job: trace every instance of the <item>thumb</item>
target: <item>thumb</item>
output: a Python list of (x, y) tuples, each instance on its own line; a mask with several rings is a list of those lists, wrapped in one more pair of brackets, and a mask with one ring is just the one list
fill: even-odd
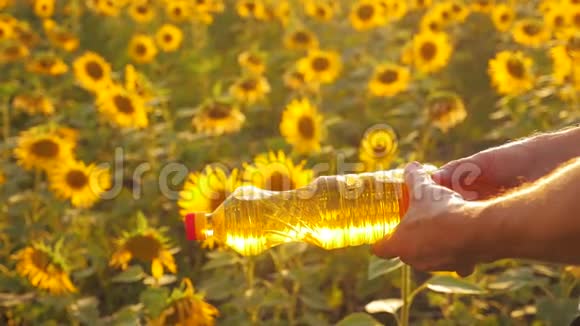
[(409, 189), (410, 201), (413, 202), (421, 199), (426, 186), (430, 185), (434, 185), (434, 182), (420, 163), (416, 162), (412, 162), (405, 168), (405, 172), (404, 176), (406, 185)]

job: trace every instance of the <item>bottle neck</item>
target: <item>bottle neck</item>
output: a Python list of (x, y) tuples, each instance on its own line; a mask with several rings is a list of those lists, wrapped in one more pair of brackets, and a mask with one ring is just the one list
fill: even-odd
[(187, 234), (188, 234), (188, 240), (203, 241), (210, 237), (214, 235), (213, 214), (209, 213), (192, 213), (187, 215), (185, 221)]

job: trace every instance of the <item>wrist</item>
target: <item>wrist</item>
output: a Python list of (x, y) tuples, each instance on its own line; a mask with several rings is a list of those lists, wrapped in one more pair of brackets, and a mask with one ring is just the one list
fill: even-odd
[(473, 208), (473, 234), (471, 243), (468, 247), (479, 262), (490, 262), (506, 258), (511, 258), (520, 256), (524, 250), (521, 246), (526, 244), (520, 236), (525, 233), (526, 225), (522, 225), (520, 219), (515, 215), (509, 213), (509, 208), (498, 201), (477, 202)]

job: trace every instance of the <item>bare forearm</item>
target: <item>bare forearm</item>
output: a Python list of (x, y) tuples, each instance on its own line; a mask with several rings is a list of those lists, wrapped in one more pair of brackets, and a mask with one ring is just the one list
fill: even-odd
[(488, 228), (482, 224), (482, 228), (490, 231), (486, 236), (489, 245), (498, 249), (489, 260), (504, 258), (521, 258), (542, 260), (563, 263), (580, 263), (580, 159), (575, 159), (553, 173), (537, 182), (506, 195), (487, 202), (482, 212), (482, 223), (487, 223)]
[(529, 180), (536, 180), (544, 176), (562, 164), (576, 157), (580, 156), (580, 127), (575, 127), (552, 133), (548, 133), (535, 136), (526, 141), (525, 145), (531, 153), (531, 162), (528, 172), (528, 176)]

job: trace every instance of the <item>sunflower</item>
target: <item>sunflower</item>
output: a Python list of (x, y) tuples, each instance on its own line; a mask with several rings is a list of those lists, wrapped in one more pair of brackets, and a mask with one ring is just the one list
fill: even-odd
[(552, 34), (556, 36), (564, 30), (570, 25), (570, 19), (569, 12), (566, 7), (562, 6), (557, 6), (551, 10), (544, 15), (544, 23), (546, 27), (552, 32)]
[(156, 56), (158, 51), (154, 41), (152, 37), (142, 34), (134, 35), (129, 43), (128, 49), (128, 53), (132, 60), (138, 63), (148, 63), (152, 61)]
[(311, 82), (306, 82), (304, 74), (294, 69), (290, 69), (285, 73), (283, 77), (284, 83), (287, 87), (293, 90), (310, 93), (318, 93), (320, 84)]
[(46, 132), (37, 128), (33, 128), (26, 131), (21, 132), (18, 138), (17, 145), (14, 153), (19, 165), (28, 170), (37, 169), (47, 169), (55, 165), (61, 164), (72, 159), (73, 155), (73, 149), (75, 144), (61, 137), (56, 132)]
[(122, 5), (121, 1), (115, 0), (92, 0), (93, 4), (91, 9), (97, 13), (104, 16), (115, 17), (119, 15)]
[(510, 29), (515, 18), (515, 13), (512, 7), (505, 4), (499, 4), (494, 7), (491, 13), (491, 17), (494, 25), (498, 31), (502, 32), (506, 32)]
[(184, 0), (170, 0), (166, 2), (165, 10), (167, 16), (171, 21), (176, 22), (183, 22), (191, 18), (191, 10), (192, 8), (188, 2)]
[(574, 66), (573, 61), (569, 54), (566, 45), (558, 45), (550, 50), (550, 56), (552, 60), (553, 66), (553, 71), (552, 75), (555, 83), (559, 85), (563, 85), (569, 81), (572, 75), (572, 71)]
[(220, 315), (218, 309), (205, 301), (202, 295), (195, 293), (192, 283), (188, 278), (183, 278), (179, 289), (174, 289), (167, 304), (159, 316), (149, 321), (148, 325), (155, 326), (175, 325), (180, 326), (211, 326), (215, 325), (215, 318)]
[(503, 52), (498, 53), (494, 59), (490, 60), (488, 71), (491, 77), (493, 85), (500, 94), (511, 95), (516, 95), (529, 90), (534, 86), (534, 77), (531, 70), (533, 62), (532, 59), (526, 56), (521, 52), (501, 51)]
[(291, 14), (291, 6), (289, 1), (287, 0), (281, 0), (276, 2), (274, 10), (274, 14), (275, 16), (280, 22), (283, 26), (287, 26), (290, 20)]
[(196, 172), (189, 175), (179, 196), (178, 205), (180, 208), (180, 213), (184, 219), (189, 213), (210, 213), (216, 210), (227, 197), (235, 190), (242, 185), (240, 178), (239, 172), (236, 168), (228, 174), (225, 170), (220, 167), (213, 167), (208, 165), (202, 172)]
[(11, 40), (6, 42), (0, 43), (0, 64), (7, 63), (12, 63), (20, 61), (28, 57), (30, 53), (29, 49), (25, 46), (19, 43), (18, 43)]
[(266, 69), (265, 61), (262, 54), (250, 51), (244, 51), (238, 55), (238, 62), (241, 67), (251, 74), (260, 75), (264, 73)]
[(280, 132), (287, 142), (292, 145), (294, 150), (298, 153), (305, 154), (320, 151), (320, 142), (323, 136), (322, 125), (323, 117), (318, 112), (317, 108), (306, 98), (301, 100), (294, 100), (288, 105), (283, 113), (280, 125)]
[(495, 4), (495, 0), (473, 0), (471, 3), (471, 10), (475, 12), (487, 13), (491, 12)]
[(458, 95), (451, 93), (442, 92), (432, 95), (427, 101), (427, 114), (428, 118), (433, 124), (436, 127), (445, 133), (451, 128), (452, 128), (464, 121), (467, 115), (463, 101)]
[(122, 236), (115, 241), (116, 249), (109, 262), (109, 266), (126, 270), (129, 264), (134, 259), (142, 262), (151, 263), (151, 272), (153, 277), (157, 279), (161, 278), (164, 274), (165, 269), (171, 273), (175, 274), (177, 269), (168, 240), (164, 234), (164, 230), (159, 230), (149, 227), (144, 217), (140, 216), (137, 228), (131, 232), (123, 232)]
[(397, 21), (404, 17), (407, 13), (409, 9), (407, 2), (398, 0), (378, 0), (378, 1), (382, 8), (383, 17), (384, 17), (386, 21)]
[(538, 47), (542, 45), (550, 39), (551, 35), (550, 31), (542, 21), (538, 19), (530, 18), (527, 18), (516, 21), (512, 29), (512, 36), (515, 42), (524, 45), (532, 47)]
[(245, 18), (254, 18), (264, 20), (267, 16), (266, 8), (265, 4), (263, 0), (236, 0), (236, 10), (239, 16)]
[(320, 83), (332, 83), (338, 76), (342, 68), (341, 59), (339, 53), (332, 51), (310, 50), (307, 55), (298, 61), (296, 67), (299, 72), (303, 73), (306, 81)]
[(119, 86), (115, 86), (97, 93), (97, 105), (100, 112), (113, 123), (121, 127), (132, 128), (144, 128), (148, 126), (148, 121), (147, 110), (145, 102), (140, 96), (125, 89)]
[(21, 94), (15, 96), (12, 100), (12, 107), (17, 110), (24, 112), (30, 115), (34, 115), (39, 113), (45, 115), (50, 115), (54, 114), (55, 110), (54, 105), (52, 101), (48, 96), (41, 94)]
[(6, 176), (3, 170), (1, 168), (0, 171), (0, 186), (4, 185), (6, 182)]
[(353, 28), (359, 31), (371, 29), (382, 25), (386, 23), (384, 11), (383, 7), (375, 0), (358, 0), (352, 5), (349, 17), (351, 24)]
[(308, 169), (304, 169), (304, 161), (298, 164), (296, 164), (281, 151), (277, 153), (271, 151), (267, 153), (259, 155), (255, 158), (253, 164), (244, 164), (244, 168), (243, 179), (249, 183), (259, 188), (274, 191), (281, 191), (294, 189), (302, 187), (308, 184), (312, 179), (313, 175), (313, 171)]
[(412, 0), (411, 3), (410, 7), (414, 10), (429, 8), (432, 4), (432, 0)]
[(445, 26), (445, 24), (441, 19), (440, 15), (437, 14), (433, 11), (429, 11), (421, 18), (420, 25), (420, 30), (423, 31), (434, 33), (442, 32)]
[(68, 71), (68, 67), (66, 63), (60, 58), (53, 55), (41, 55), (34, 58), (27, 63), (26, 68), (29, 72), (44, 75), (52, 76), (56, 76), (64, 74)]
[(223, 101), (211, 101), (201, 106), (198, 113), (193, 118), (192, 123), (198, 132), (214, 136), (231, 133), (235, 133), (240, 130), (246, 119), (244, 115), (239, 109), (238, 107)]
[(21, 277), (26, 277), (32, 286), (49, 292), (57, 295), (78, 292), (73, 284), (68, 273), (67, 266), (61, 254), (58, 245), (53, 248), (39, 243), (35, 243), (20, 250), (14, 254), (11, 258), (16, 260), (16, 270)]
[(153, 86), (146, 76), (138, 72), (133, 65), (129, 64), (125, 68), (125, 84), (124, 82), (125, 88), (128, 92), (137, 94), (139, 96), (147, 103), (154, 99), (156, 92)]
[(0, 21), (0, 41), (10, 39), (14, 37), (14, 28), (12, 23), (4, 21)]
[(370, 92), (375, 96), (383, 96), (390, 97), (395, 95), (408, 89), (409, 85), (410, 77), (409, 69), (404, 66), (390, 63), (378, 65), (375, 69), (374, 74), (368, 85)]
[(264, 98), (266, 94), (270, 92), (270, 86), (266, 78), (262, 76), (244, 76), (239, 79), (230, 87), (229, 91), (231, 95), (239, 101), (248, 104), (252, 104)]
[(332, 2), (327, 1), (313, 0), (305, 0), (304, 5), (305, 13), (309, 16), (321, 21), (329, 21), (333, 18), (336, 13), (337, 9), (336, 5), (333, 5)]
[(33, 8), (35, 15), (41, 18), (47, 18), (51, 17), (54, 13), (55, 5), (55, 0), (34, 0)]
[(79, 57), (77, 57), (73, 63), (73, 67), (75, 78), (80, 86), (85, 89), (92, 92), (96, 92), (105, 88), (111, 84), (111, 66), (103, 57), (96, 53), (92, 52), (86, 52)]
[(46, 34), (51, 43), (56, 46), (63, 49), (68, 52), (74, 51), (78, 48), (80, 41), (76, 35), (65, 28), (61, 26), (57, 25), (55, 21), (49, 19), (43, 20), (43, 27)]
[(318, 48), (319, 42), (316, 36), (311, 32), (305, 29), (297, 29), (287, 34), (284, 38), (284, 44), (288, 49), (295, 50), (307, 50), (314, 49)]
[(173, 52), (179, 49), (183, 40), (183, 34), (181, 30), (177, 26), (170, 24), (165, 24), (160, 27), (155, 36), (158, 45), (161, 50), (165, 52)]
[(60, 198), (65, 199), (69, 199), (74, 207), (83, 208), (90, 208), (98, 201), (103, 193), (111, 187), (111, 179), (108, 170), (99, 168), (93, 164), (89, 165), (79, 161), (69, 161), (69, 162), (55, 166), (48, 171), (50, 186), (54, 193)]
[(25, 22), (19, 22), (13, 26), (14, 38), (24, 45), (29, 48), (33, 47), (39, 42), (40, 38), (36, 32), (32, 30), (29, 24)]
[(446, 3), (446, 7), (447, 5), (452, 15), (452, 19), (457, 22), (464, 22), (469, 15), (470, 11), (467, 5), (461, 0), (451, 0), (447, 2)]
[(437, 33), (433, 33), (424, 31), (416, 35), (413, 39), (413, 50), (412, 52), (413, 62), (419, 70), (425, 73), (437, 72), (446, 66), (452, 53), (452, 46), (446, 33), (441, 32)]
[(128, 11), (129, 15), (135, 22), (140, 23), (146, 23), (150, 22), (154, 19), (155, 15), (155, 11), (150, 1), (146, 0), (141, 0), (137, 1), (133, 1), (129, 7)]
[(572, 28), (576, 30), (576, 31), (580, 31), (580, 5), (576, 4), (578, 5), (572, 6), (570, 6), (570, 9), (568, 14), (569, 16), (568, 20), (570, 23)]
[(385, 125), (380, 127), (374, 128), (366, 132), (361, 142), (359, 150), (359, 159), (364, 165), (364, 171), (371, 171), (386, 170), (396, 156), (398, 148), (398, 144), (397, 137), (393, 129)]

